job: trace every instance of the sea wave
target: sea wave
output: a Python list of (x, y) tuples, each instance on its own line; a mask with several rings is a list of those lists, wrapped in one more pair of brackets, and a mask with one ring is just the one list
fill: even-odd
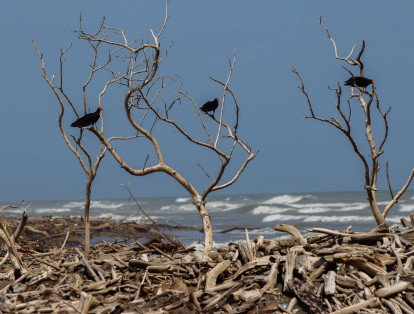
[[(311, 207), (306, 207), (302, 209), (297, 210), (298, 213), (305, 214), (311, 214), (318, 213), (329, 212), (334, 210), (333, 208), (325, 207), (317, 207), (319, 206), (313, 207), (313, 206)], [(336, 208), (335, 210), (337, 210)]]
[[(129, 221), (140, 222), (146, 222), (151, 223), (151, 222), (146, 216), (142, 215), (138, 216), (136, 215), (132, 215), (127, 217), (123, 220)], [(150, 218), (154, 220), (162, 219), (166, 219), (164, 217), (154, 216), (151, 215)]]
[(252, 210), (251, 212), (253, 215), (264, 214), (275, 214), (285, 212), (291, 210), (290, 208), (282, 208), (275, 206), (270, 206), (260, 205)]
[(111, 219), (119, 221), (120, 220), (125, 220), (126, 218), (126, 216), (117, 214), (109, 213), (104, 213), (100, 214), (94, 217), (101, 218), (111, 218)]
[(341, 212), (352, 211), (362, 210), (368, 208), (368, 204), (364, 203), (315, 203), (311, 204), (293, 204), (289, 206), (300, 209), (297, 211), (300, 213), (316, 213), (320, 212), (339, 211)]
[(398, 211), (401, 212), (414, 212), (414, 205), (412, 204), (399, 204), (398, 207), (399, 207)]
[(162, 211), (166, 211), (177, 210), (178, 208), (177, 206), (173, 205), (166, 205), (164, 206), (163, 206), (159, 209)]
[[(121, 207), (125, 204), (111, 201), (91, 201), (90, 209), (91, 208), (110, 209), (116, 209)], [(65, 203), (65, 207), (73, 208), (78, 209), (83, 209), (85, 203), (83, 202), (78, 201), (74, 201), (66, 204)]]
[(242, 207), (243, 207), (243, 204), (238, 204), (236, 203), (230, 204), (226, 202), (218, 201), (213, 201), (211, 202), (207, 202), (206, 205), (206, 209), (225, 211), (223, 212), (228, 211)]
[[(12, 208), (9, 208), (5, 209), (3, 213), (6, 214), (20, 214), (24, 211), (22, 209), (18, 208), (14, 209)], [(30, 208), (29, 209), (30, 211)]]
[[(239, 208), (243, 206), (243, 204), (233, 204), (221, 201), (213, 201), (211, 202), (207, 202), (205, 207), (209, 210), (218, 211), (228, 211)], [(195, 211), (197, 210), (193, 203), (187, 203), (179, 206), (175, 205), (165, 205), (160, 208), (161, 211)]]
[(67, 207), (72, 208), (82, 208), (84, 206), (84, 202), (75, 201), (71, 201), (73, 202), (70, 202), (64, 205)]
[(72, 210), (68, 208), (38, 208), (40, 209), (35, 209), (34, 212), (38, 214), (51, 214), (58, 213), (69, 212)]
[(191, 203), (187, 204), (184, 204), (180, 206), (172, 205), (166, 205), (161, 207), (160, 210), (163, 211), (169, 211), (173, 212), (182, 211), (196, 211), (196, 207)]
[[(141, 215), (124, 215), (109, 213), (103, 213), (96, 216), (94, 217), (101, 218), (110, 218), (117, 221), (122, 221), (120, 220), (129, 221), (148, 221), (150, 220), (146, 217)], [(163, 218), (156, 216), (150, 216), (152, 220), (161, 219)]]
[(176, 199), (175, 202), (180, 203), (186, 202), (191, 200), (189, 199), (191, 198), (180, 197)]
[(109, 209), (116, 209), (121, 207), (125, 204), (121, 203), (112, 202), (104, 201), (92, 201), (90, 207), (92, 208)]
[(381, 205), (385, 205), (385, 206), (389, 204), (389, 201), (379, 201), (381, 202), (377, 202), (377, 204), (383, 206)]
[(263, 202), (263, 204), (270, 204), (268, 205), (277, 204), (290, 204), (295, 203), (303, 199), (303, 196), (298, 196), (284, 195), (280, 195), (282, 196), (277, 196), (272, 198), (268, 200)]
[(274, 214), (264, 217), (261, 222), (284, 221), (295, 221), (299, 220), (303, 222), (346, 222), (355, 221), (359, 222), (364, 221), (372, 221), (375, 219), (370, 216), (348, 215), (350, 216), (328, 216), (316, 215), (312, 216), (304, 215), (290, 215), (278, 214)]
[[(392, 223), (390, 222), (397, 224), (400, 228), (401, 226), (401, 218), (403, 217), (399, 216), (387, 216), (386, 220), (388, 223)], [(405, 217), (408, 219), (409, 219), (409, 217)]]

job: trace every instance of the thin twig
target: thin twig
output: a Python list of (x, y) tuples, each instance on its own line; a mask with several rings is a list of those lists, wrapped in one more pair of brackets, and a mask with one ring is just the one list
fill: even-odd
[(389, 174), (388, 165), (388, 160), (386, 163), (386, 172), (388, 185), (391, 196), (391, 200), (392, 199), (394, 198), (393, 193), (391, 186)]

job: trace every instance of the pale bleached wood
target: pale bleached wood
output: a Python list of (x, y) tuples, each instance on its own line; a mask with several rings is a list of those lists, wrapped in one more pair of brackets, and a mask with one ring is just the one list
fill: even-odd
[(322, 275), (322, 277), (324, 281), (324, 292), (326, 296), (329, 296), (334, 295), (336, 288), (335, 278), (336, 274), (334, 271), (329, 271), (326, 275)]
[(373, 298), (368, 300), (359, 302), (359, 303), (343, 308), (332, 313), (333, 314), (349, 314), (354, 313), (359, 310), (369, 308), (378, 307), (380, 306), (380, 302), (378, 298)]
[(87, 292), (82, 292), (81, 294), (79, 303), (77, 309), (81, 312), (79, 313), (84, 314), (88, 313), (90, 307), (93, 301), (93, 298), (95, 298), (91, 295), (86, 293)]
[(100, 279), (96, 274), (85, 257), (80, 251), (78, 248), (75, 248), (75, 250), (78, 255), (81, 259), (82, 262), (87, 269), (88, 271), (92, 276), (97, 283), (98, 281), (99, 283)]
[(263, 291), (269, 291), (273, 289), (276, 285), (277, 281), (277, 277), (279, 272), (278, 267), (279, 267), (279, 263), (277, 260), (272, 266), (269, 274), (267, 278), (266, 283), (263, 287)]
[(399, 305), (390, 301), (386, 299), (382, 299), (381, 302), (388, 308), (392, 314), (403, 314), (401, 309), (400, 309)]
[(307, 243), (307, 241), (302, 235), (294, 226), (285, 224), (277, 224), (274, 228), (274, 230), (281, 232), (285, 232), (290, 234), (293, 236), (291, 237), (297, 238), (300, 240), (300, 244), (302, 245), (306, 245)]
[(288, 311), (293, 312), (293, 309), (298, 302), (297, 303), (297, 298), (295, 297), (293, 297), (289, 303), (287, 308), (285, 309)]
[(226, 270), (228, 269), (228, 268), (231, 264), (230, 260), (224, 260), (224, 261), (215, 266), (214, 268), (207, 273), (206, 278), (206, 282), (205, 289), (208, 290), (214, 287), (216, 284), (217, 277), (221, 274)]
[(379, 289), (375, 291), (375, 296), (383, 298), (397, 294), (407, 289), (410, 285), (410, 283), (408, 282), (401, 281), (397, 283), (396, 284), (384, 287)]
[(361, 281), (348, 277), (343, 276), (339, 275), (336, 275), (335, 279), (337, 284), (342, 286), (343, 287), (355, 289), (363, 289), (363, 285)]
[(22, 261), (20, 254), (18, 253), (17, 249), (13, 240), (9, 234), (6, 225), (2, 222), (0, 222), (0, 236), (6, 244), (9, 254), (9, 258), (12, 263), (13, 267), (17, 270), (19, 270), (23, 275), (27, 271)]
[(414, 313), (414, 309), (400, 297), (395, 297), (397, 298), (391, 299), (393, 302), (398, 303), (400, 307), (405, 313), (410, 313), (408, 314)]
[(288, 289), (288, 284), (293, 278), (293, 273), (295, 266), (296, 259), (297, 253), (289, 250), (288, 252), (286, 261), (285, 266), (285, 274), (283, 291), (286, 291), (287, 287)]
[(390, 283), (386, 275), (384, 274), (376, 274), (375, 277), (370, 280), (366, 281), (365, 284), (368, 288), (369, 287), (373, 285), (378, 283), (381, 284), (382, 287), (385, 287), (390, 285)]

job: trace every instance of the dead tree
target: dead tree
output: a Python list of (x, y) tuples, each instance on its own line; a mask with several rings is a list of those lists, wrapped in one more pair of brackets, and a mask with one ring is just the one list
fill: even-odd
[[(229, 75), (225, 82), (212, 77), (209, 78), (218, 84), (222, 93), (220, 114), (217, 118), (213, 115), (202, 114), (193, 98), (181, 90), (182, 82), (162, 75), (159, 70), (159, 64), (166, 56), (166, 51), (161, 52), (159, 39), (166, 25), (168, 10), (167, 6), (163, 26), (155, 30), (150, 30), (152, 38), (150, 43), (135, 39), (129, 42), (123, 30), (107, 26), (104, 19), (96, 33), (87, 32), (81, 27), (75, 31), (79, 39), (87, 42), (95, 49), (95, 61), (99, 51), (105, 51), (109, 56), (105, 65), (92, 67), (91, 75), (99, 73), (110, 76), (105, 86), (104, 91), (112, 82), (122, 90), (124, 94), (120, 109), (127, 116), (133, 135), (124, 137), (116, 136), (109, 138), (104, 135), (103, 129), (88, 128), (99, 140), (101, 147), (97, 165), (107, 149), (123, 169), (134, 176), (143, 176), (153, 173), (162, 172), (170, 176), (189, 193), (200, 215), (205, 235), (205, 252), (210, 252), (213, 244), (213, 233), (209, 214), (206, 207), (206, 198), (210, 193), (230, 186), (238, 179), (248, 164), (256, 155), (238, 136), (239, 120), (239, 108), (236, 97), (229, 85), (236, 58), (236, 52), (230, 66)], [(183, 151), (162, 151), (153, 132), (158, 126), (176, 129), (175, 133), (190, 142), (215, 154), (219, 163), (212, 174), (200, 164), (202, 176), (207, 175), (212, 181), (200, 192), (174, 168), (166, 163), (164, 156), (168, 154), (187, 154)], [(112, 146), (115, 139), (120, 139), (131, 144), (141, 141), (147, 141), (152, 147), (153, 153), (143, 150), (143, 166), (137, 168), (127, 163), (125, 157)], [(178, 122), (172, 118), (172, 110), (178, 102), (192, 105), (189, 108), (200, 122), (199, 133), (203, 132), (206, 135), (194, 135), (185, 129), (184, 122)], [(91, 166), (90, 157), (80, 141), (76, 140), (76, 148), (70, 144), (63, 130), (60, 117), (59, 122), (65, 141), (78, 158), (89, 177), (93, 178), (96, 172), (87, 169), (77, 150), (78, 146), (88, 157)], [(61, 115), (63, 115), (64, 101), (68, 101), (74, 111), (72, 103), (60, 87), (53, 85), (53, 79), (47, 79), (43, 63), (43, 76), (52, 88), (61, 106)], [(234, 173), (229, 175), (228, 166), (234, 155), (243, 153), (247, 155)], [(173, 95), (164, 96), (167, 82), (177, 84)], [(234, 120), (232, 126), (226, 122), (229, 115)], [(204, 119), (206, 118), (211, 119), (209, 128)], [(234, 109), (234, 115), (228, 113), (229, 109)], [(166, 102), (168, 96), (172, 101)], [(216, 128), (213, 132), (211, 124)]]
[[(71, 108), (76, 117), (79, 118), (78, 110), (66, 91), (63, 86), (63, 66), (68, 57), (66, 56), (71, 46), (61, 51), (60, 58), (60, 69), (59, 73), (60, 81), (57, 85), (55, 82), (55, 73), (50, 77), (47, 76), (45, 64), (43, 56), (37, 48), (34, 39), (33, 42), (34, 46), (42, 64), (42, 76), (53, 92), (57, 99), (60, 106), (58, 121), (60, 131), (65, 142), (73, 154), (75, 155), (87, 177), (86, 190), (86, 197), (84, 206), (85, 224), (85, 256), (88, 257), (90, 249), (90, 211), (92, 184), (96, 176), (100, 163), (106, 152), (106, 147), (99, 143), (96, 160), (93, 164), (92, 154), (91, 152), (93, 148), (86, 148), (82, 142), (82, 138), (84, 133), (84, 128), (80, 128), (78, 138), (71, 134), (69, 139), (66, 133), (63, 121), (63, 117), (67, 106)], [(93, 52), (93, 59), (89, 76), (86, 80), (82, 87), (83, 105), (83, 111), (85, 115), (90, 108), (87, 101), (87, 89), (94, 77), (99, 71), (103, 71), (111, 59), (111, 55), (107, 56), (107, 60), (101, 65), (98, 64), (98, 51), (99, 43), (89, 42)], [(100, 108), (102, 103), (102, 98), (106, 92), (109, 85), (114, 82), (108, 81), (104, 86), (98, 97), (98, 103)], [(103, 134), (104, 126), (103, 119), (101, 119), (101, 131)]]
[[(374, 83), (371, 90), (356, 86), (351, 88), (351, 96), (346, 99), (347, 108), (343, 106), (344, 98), (341, 85), (338, 81), (338, 87), (328, 89), (335, 92), (336, 96), (336, 109), (340, 117), (327, 119), (316, 115), (308, 93), (305, 88), (302, 78), (293, 64), (293, 72), (297, 75), (300, 80), (301, 85), (299, 87), (306, 98), (309, 107), (310, 115), (304, 118), (317, 120), (330, 125), (334, 127), (347, 137), (355, 153), (362, 162), (364, 169), (364, 186), (372, 213), (378, 225), (385, 224), (385, 219), (392, 206), (397, 203), (400, 198), (408, 188), (414, 176), (414, 168), (411, 172), (404, 186), (394, 195), (391, 186), (388, 170), (388, 162), (386, 169), (387, 178), (389, 189), (391, 196), (391, 200), (381, 212), (376, 198), (378, 174), (380, 169), (379, 159), (383, 152), (383, 147), (387, 139), (388, 133), (388, 123), (387, 116), (390, 111), (391, 107), (386, 110), (381, 108), (379, 98)], [(367, 157), (363, 154), (355, 139), (354, 135), (351, 131), (351, 103), (354, 99), (360, 104), (365, 120), (365, 134), (370, 153)], [(355, 59), (351, 58), (356, 45), (352, 48), (347, 58), (338, 56), (336, 44), (329, 32), (328, 28), (324, 25), (320, 19), (318, 22), (325, 30), (334, 47), (335, 55), (336, 59), (340, 60), (352, 66), (356, 66), (359, 71), (359, 75), (355, 75), (345, 67), (342, 67), (353, 77), (359, 76), (364, 77), (364, 64), (361, 60), (365, 47), (365, 41), (363, 41), (362, 47)], [(374, 110), (379, 114), (384, 125), (384, 132), (378, 146), (374, 138), (371, 125), (372, 121), (371, 116)]]

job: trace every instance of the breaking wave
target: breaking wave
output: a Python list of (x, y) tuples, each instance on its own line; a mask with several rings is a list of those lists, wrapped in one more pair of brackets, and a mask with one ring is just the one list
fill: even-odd
[(296, 221), (300, 220), (302, 222), (347, 222), (356, 221), (358, 222), (363, 221), (367, 222), (368, 221), (373, 221), (374, 219), (373, 217), (369, 216), (349, 215), (351, 216), (328, 216), (316, 215), (312, 216), (304, 215), (293, 215), (273, 214), (275, 215), (270, 215), (263, 218), (261, 222), (284, 221)]
[(272, 198), (268, 200), (263, 202), (263, 204), (271, 204), (269, 205), (276, 204), (290, 204), (295, 203), (302, 200), (303, 198), (303, 196), (297, 196), (283, 195), (281, 196), (277, 196)]
[(282, 208), (274, 206), (270, 206), (260, 205), (251, 211), (251, 213), (255, 215), (262, 214), (275, 214), (285, 212), (291, 210), (290, 208)]
[(186, 202), (191, 200), (189, 199), (191, 198), (187, 198), (182, 197), (178, 198), (175, 200), (175, 202), (180, 203)]
[(68, 208), (38, 208), (40, 209), (35, 209), (34, 212), (38, 214), (51, 214), (58, 213), (69, 212), (72, 210)]
[[(91, 203), (90, 208), (111, 209), (116, 209), (121, 207), (124, 206), (124, 203), (120, 203), (111, 201), (91, 201)], [(78, 201), (74, 201), (66, 204), (65, 206), (70, 208), (77, 209), (83, 209), (85, 203), (83, 202)]]

